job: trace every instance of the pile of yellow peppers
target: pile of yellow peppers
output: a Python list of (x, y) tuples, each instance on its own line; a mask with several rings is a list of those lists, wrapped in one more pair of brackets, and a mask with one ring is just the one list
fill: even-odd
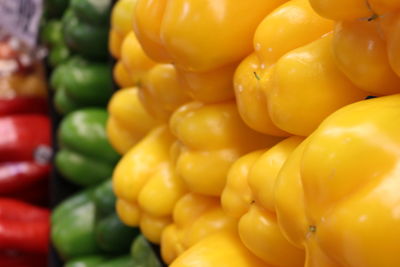
[(172, 267), (400, 267), (400, 94), (400, 0), (119, 0), (112, 11), (109, 49), (117, 62), (114, 68), (114, 80), (121, 87), (110, 100), (107, 133), (111, 144), (123, 156), (113, 173), (113, 188), (117, 198), (117, 212), (122, 221), (129, 226), (139, 226), (144, 235), (152, 242), (160, 245), (163, 260)]

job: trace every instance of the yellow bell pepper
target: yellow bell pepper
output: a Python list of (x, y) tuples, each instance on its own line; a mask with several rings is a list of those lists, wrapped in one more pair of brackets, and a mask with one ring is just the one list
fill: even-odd
[(379, 29), (380, 28), (379, 21), (345, 21), (336, 24), (333, 40), (333, 44), (334, 56), (338, 67), (355, 85), (364, 90), (379, 95), (386, 95), (400, 92), (400, 78), (392, 69), (389, 63), (386, 46), (386, 42), (382, 39), (382, 35)]
[(328, 34), (322, 38), (307, 45), (291, 51), (280, 58), (274, 67), (270, 70), (269, 79), (265, 84), (265, 92), (267, 97), (268, 107), (272, 121), (280, 128), (292, 134), (303, 136), (307, 136), (312, 133), (325, 118), (336, 110), (348, 104), (364, 99), (369, 94), (361, 90), (351, 83), (348, 79), (337, 67), (334, 59), (332, 45), (332, 34)]
[(175, 68), (172, 64), (157, 64), (149, 70), (144, 78), (140, 91), (140, 99), (150, 114), (151, 114), (159, 120), (167, 122), (173, 111), (175, 111), (180, 106), (190, 100), (186, 93), (184, 86), (180, 81), (177, 75), (177, 72)]
[(276, 61), (287, 52), (307, 44), (313, 41), (329, 31), (333, 29), (333, 22), (323, 18), (316, 14), (310, 6), (308, 0), (292, 0), (281, 5), (264, 18), (255, 31), (253, 42), (255, 52), (244, 59), (236, 70), (234, 78), (234, 86), (239, 112), (242, 118), (250, 128), (263, 133), (278, 136), (288, 136), (289, 134), (279, 128), (273, 123), (269, 114), (267, 102), (263, 89), (268, 76), (267, 72)]
[(110, 143), (117, 152), (124, 154), (153, 128), (159, 123), (145, 110), (139, 99), (138, 88), (127, 88), (116, 92), (109, 101), (108, 108), (109, 116), (106, 127), (108, 139)]
[(144, 52), (133, 31), (130, 31), (126, 36), (123, 41), (121, 48), (121, 60), (135, 86), (140, 86), (143, 78), (147, 71), (153, 67), (156, 63), (149, 58)]
[(115, 83), (119, 86), (117, 87), (124, 88), (133, 87), (135, 84), (133, 80), (132, 79), (130, 74), (122, 62), (121, 60), (117, 61), (113, 68), (113, 76)]
[(304, 252), (294, 246), (286, 240), (279, 228), (276, 218), (273, 198), (274, 186), (279, 170), (296, 146), (300, 143), (302, 139), (298, 137), (291, 137), (281, 142), (267, 150), (256, 151), (246, 155), (237, 160), (232, 166), (229, 171), (226, 185), (221, 197), (221, 202), (223, 207), (227, 214), (239, 220), (238, 229), (239, 235), (244, 245), (253, 253), (266, 263), (272, 266), (293, 267), (300, 267), (304, 266)]
[(170, 120), (170, 127), (172, 132), (180, 142), (179, 147), (179, 151), (176, 162), (176, 170), (178, 174), (184, 181), (190, 191), (197, 193), (215, 196), (219, 196), (225, 184), (227, 171), (233, 162), (242, 155), (256, 149), (268, 147), (280, 140), (279, 138), (260, 134), (253, 131), (244, 124), (240, 118), (234, 102), (229, 102), (205, 105), (199, 102), (192, 102), (179, 108), (172, 116)]
[(170, 263), (182, 253), (207, 236), (218, 231), (225, 230), (229, 230), (234, 231), (237, 227), (237, 221), (225, 214), (220, 205), (218, 198), (202, 196), (194, 193), (189, 193), (185, 195), (177, 202), (173, 212), (173, 223), (166, 227), (162, 234), (161, 245), (161, 252), (163, 259), (166, 263)]
[(206, 72), (195, 72), (187, 71), (177, 68), (178, 76), (180, 80), (184, 83), (187, 93), (193, 100), (198, 101), (205, 103), (215, 103), (234, 99), (234, 93), (232, 83), (234, 72), (237, 66), (237, 63), (229, 65), (217, 69)]
[[(187, 71), (204, 72), (219, 68), (237, 62), (245, 56), (250, 53), (252, 37), (255, 29), (264, 16), (285, 0), (268, 1), (256, 0), (251, 0), (244, 2), (240, 2), (229, 0), (215, 0), (207, 2), (196, 0), (160, 0), (156, 1), (144, 0), (138, 0), (134, 18), (134, 27), (139, 40), (150, 57), (161, 62), (173, 62), (178, 67)], [(251, 16), (245, 16), (241, 14), (251, 14)]]
[(132, 16), (137, 0), (120, 0), (115, 3), (115, 4), (111, 12), (110, 25), (111, 29), (117, 33), (122, 39), (132, 30)]
[(333, 20), (342, 21), (369, 20), (373, 20), (381, 16), (386, 16), (390, 12), (392, 12), (400, 8), (400, 3), (396, 0), (349, 0), (351, 1), (343, 0), (310, 0), (310, 2), (313, 7), (320, 15)]
[(246, 124), (251, 128), (259, 132), (276, 136), (288, 136), (289, 134), (279, 128), (273, 123), (269, 114), (266, 97), (262, 88), (262, 80), (261, 76), (266, 72), (261, 71), (261, 64), (258, 56), (254, 53), (244, 59), (236, 70), (234, 77), (234, 85), (237, 103), (237, 107), (241, 117)]
[(161, 238), (161, 234), (164, 228), (171, 223), (171, 216), (175, 204), (182, 195), (187, 192), (182, 181), (175, 173), (175, 171), (169, 160), (169, 151), (174, 139), (166, 126), (161, 126), (154, 129), (145, 137), (125, 154), (116, 167), (113, 174), (113, 188), (117, 198), (117, 211), (119, 216), (124, 223), (130, 226), (140, 226), (143, 233), (149, 240), (155, 243), (159, 243)]
[[(399, 158), (400, 141), (397, 121), (400, 105), (400, 94), (359, 102), (345, 107), (330, 115), (293, 155), (294, 164), (285, 164), (278, 178), (278, 183), (275, 197), (279, 223), (290, 239), (299, 246), (306, 247), (308, 260), (306, 267), (322, 266), (359, 267), (392, 267), (400, 265), (400, 261), (397, 237), (400, 231), (397, 213), (400, 197), (398, 193), (400, 185), (397, 173)], [(321, 259), (330, 261), (330, 265), (320, 262)]]
[(172, 267), (217, 267), (273, 267), (264, 263), (252, 254), (244, 247), (236, 233), (233, 231), (222, 231), (208, 236), (190, 248), (181, 255), (169, 266)]
[(380, 18), (381, 26), (383, 30), (387, 45), (387, 50), (390, 64), (392, 68), (399, 77), (400, 75), (400, 53), (398, 48), (400, 44), (400, 12), (398, 11), (387, 14), (382, 18)]
[(109, 42), (108, 44), (109, 52), (115, 59), (119, 59), (121, 55), (121, 48), (123, 40), (123, 36), (122, 36), (117, 32), (115, 30), (111, 29), (109, 33)]
[(169, 54), (165, 49), (162, 43), (160, 35), (160, 30), (163, 18), (163, 16), (168, 0), (138, 0), (136, 6), (134, 10), (133, 21), (133, 27), (137, 37), (147, 55), (152, 59), (160, 63), (170, 63), (171, 61)]

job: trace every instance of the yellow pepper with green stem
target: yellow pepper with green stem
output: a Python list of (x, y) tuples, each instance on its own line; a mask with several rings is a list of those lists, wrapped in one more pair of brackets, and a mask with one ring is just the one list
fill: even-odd
[(397, 213), (398, 207), (400, 182), (398, 178), (399, 152), (400, 144), (398, 120), (400, 107), (400, 94), (363, 101), (349, 105), (335, 112), (324, 121), (315, 132), (300, 145), (285, 164), (278, 178), (275, 196), (279, 224), (290, 241), (307, 251), (306, 267), (326, 266), (333, 267), (394, 267), (400, 265), (399, 250), (397, 243), (397, 237), (400, 230)]

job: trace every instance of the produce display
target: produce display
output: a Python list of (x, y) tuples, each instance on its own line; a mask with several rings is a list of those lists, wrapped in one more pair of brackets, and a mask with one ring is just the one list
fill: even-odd
[(107, 134), (111, 144), (122, 156), (113, 173), (112, 179), (118, 216), (127, 225), (139, 228), (147, 239), (159, 245), (163, 261), (172, 267), (225, 266), (324, 267), (399, 266), (400, 260), (394, 241), (399, 222), (396, 215), (396, 187), (397, 146), (395, 110), (400, 108), (398, 100), (400, 74), (398, 65), (399, 17), (400, 4), (395, 1), (365, 0), (341, 2), (323, 0), (255, 1), (174, 1), (118, 0), (112, 10), (109, 50), (117, 62), (114, 66), (114, 79), (120, 87), (107, 107), (111, 115), (107, 122)]
[(33, 49), (4, 31), (0, 19), (0, 266), (11, 267), (45, 266), (90, 267), (400, 267), (400, 250), (397, 242), (400, 235), (399, 203), (400, 123), (400, 0), (211, 0), (45, 0), (40, 23), (40, 43)]

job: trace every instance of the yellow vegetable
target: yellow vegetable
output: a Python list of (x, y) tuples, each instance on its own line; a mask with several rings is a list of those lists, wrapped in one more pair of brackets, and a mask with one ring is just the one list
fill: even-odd
[(162, 234), (161, 245), (161, 250), (162, 256), (165, 262), (170, 263), (182, 253), (209, 235), (222, 230), (235, 230), (237, 227), (237, 221), (226, 215), (222, 209), (217, 198), (203, 196), (196, 194), (190, 193), (183, 196), (176, 204), (173, 214), (173, 223), (166, 227)]
[(176, 166), (176, 170), (178, 174), (184, 181), (190, 191), (213, 196), (219, 196), (225, 184), (227, 171), (232, 163), (240, 156), (253, 150), (260, 148), (268, 147), (277, 142), (280, 138), (258, 134), (250, 129), (241, 121), (234, 102), (228, 102), (211, 105), (205, 105), (199, 102), (192, 102), (181, 107), (173, 114), (170, 120), (170, 127), (172, 132), (178, 139), (181, 143), (180, 152), (177, 158)]
[(266, 85), (269, 81), (270, 69), (282, 55), (292, 50), (307, 44), (317, 39), (322, 35), (332, 30), (334, 23), (317, 15), (311, 8), (308, 0), (292, 0), (281, 5), (264, 18), (262, 22), (258, 25), (253, 38), (254, 52), (244, 59), (236, 70), (234, 78), (234, 86), (239, 112), (242, 118), (249, 127), (262, 133), (279, 136), (288, 136), (289, 134), (285, 132), (285, 128), (279, 129), (271, 119), (268, 108), (267, 101), (264, 91), (269, 89)]
[(135, 83), (134, 82), (132, 79), (130, 74), (126, 68), (123, 64), (122, 61), (117, 61), (113, 69), (113, 77), (116, 84), (121, 88), (133, 87)]
[(111, 29), (118, 33), (121, 38), (125, 38), (125, 37), (132, 29), (132, 16), (137, 0), (120, 0), (115, 3), (115, 4), (112, 10), (111, 15), (110, 23), (111, 25)]
[(272, 266), (293, 267), (300, 267), (304, 266), (304, 252), (295, 247), (286, 240), (281, 231), (276, 220), (275, 209), (273, 199), (274, 187), (277, 175), (281, 167), (294, 149), (301, 141), (302, 139), (298, 137), (291, 137), (281, 142), (267, 150), (256, 151), (248, 154), (237, 160), (232, 166), (229, 171), (226, 185), (221, 197), (222, 205), (227, 214), (239, 220), (238, 229), (239, 235), (244, 245), (253, 253), (266, 263)]
[(398, 133), (399, 127), (397, 122), (400, 108), (400, 94), (363, 101), (342, 108), (327, 118), (320, 126), (292, 155), (284, 166), (279, 175), (275, 197), (279, 224), (291, 241), (307, 251), (307, 267), (321, 266), (376, 267), (390, 267), (399, 266), (400, 262), (397, 236), (400, 230), (397, 213), (399, 200), (399, 184), (397, 171), (399, 160), (400, 139)]
[(140, 86), (145, 75), (156, 63), (147, 57), (147, 56), (144, 52), (133, 31), (130, 31), (125, 37), (121, 46), (121, 60), (132, 81), (135, 86)]
[(265, 264), (260, 260), (249, 252), (243, 245), (234, 231), (223, 231), (209, 236), (202, 240), (186, 251), (173, 262), (170, 266), (173, 267), (216, 267), (214, 266), (223, 267), (272, 267), (272, 266)]
[(138, 88), (128, 88), (126, 89), (117, 91), (112, 97), (108, 105), (108, 111), (110, 115), (108, 119), (106, 129), (109, 142), (119, 154), (124, 154), (154, 127), (159, 124), (144, 108), (139, 99)]
[(140, 91), (140, 99), (150, 114), (151, 114), (159, 120), (167, 122), (173, 111), (175, 111), (177, 108), (190, 100), (186, 93), (184, 85), (179, 80), (176, 69), (172, 64), (158, 64), (147, 71)]
[(280, 128), (292, 134), (303, 136), (307, 136), (312, 133), (325, 118), (336, 110), (351, 103), (364, 99), (369, 94), (359, 89), (352, 84), (337, 67), (333, 57), (332, 44), (332, 33), (307, 45), (294, 50), (281, 57), (271, 71), (268, 83), (265, 87), (269, 111), (273, 122)]
[(171, 1), (163, 0), (154, 1), (146, 0), (138, 0), (134, 18), (135, 32), (150, 57), (161, 62), (173, 62), (177, 67), (187, 71), (203, 72), (213, 70), (237, 62), (251, 52), (252, 38), (255, 29), (261, 20), (272, 10), (285, 0), (266, 1), (260, 0), (249, 0), (245, 2), (240, 2), (229, 0), (215, 0), (206, 2), (199, 0), (175, 0)]
[(161, 126), (154, 129), (145, 137), (125, 154), (116, 167), (113, 174), (113, 188), (117, 198), (117, 211), (122, 221), (126, 224), (132, 226), (140, 226), (143, 233), (149, 240), (155, 243), (159, 243), (163, 229), (171, 222), (171, 216), (173, 208), (180, 197), (186, 193), (183, 183), (176, 175), (169, 161), (169, 151), (174, 139), (166, 126)]

